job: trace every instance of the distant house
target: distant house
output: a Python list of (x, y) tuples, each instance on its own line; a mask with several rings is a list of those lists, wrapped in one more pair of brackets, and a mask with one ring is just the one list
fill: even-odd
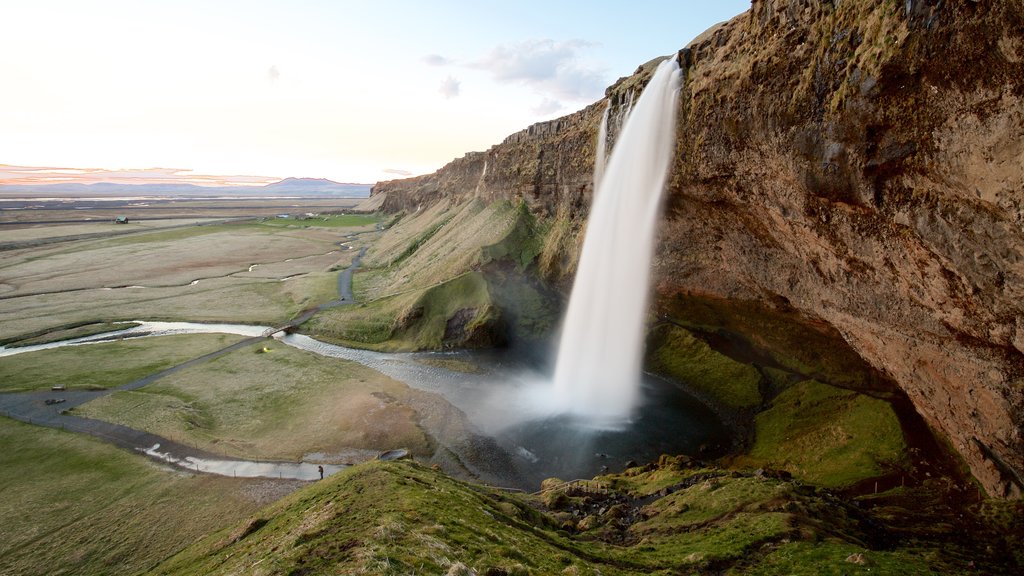
[(114, 221), (114, 223), (119, 224), (127, 224), (128, 222), (128, 217), (126, 216), (120, 215), (122, 216), (117, 216)]

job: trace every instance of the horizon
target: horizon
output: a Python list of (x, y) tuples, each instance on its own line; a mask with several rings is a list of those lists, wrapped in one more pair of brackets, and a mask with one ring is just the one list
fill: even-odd
[[(706, 29), (749, 9), (749, 0), (731, 0), (710, 6), (687, 6), (682, 18), (650, 18), (651, 12), (680, 13), (678, 4), (662, 0), (643, 3), (643, 9), (625, 10), (611, 2), (550, 4), (533, 1), (481, 10), (457, 0), (426, 6), (411, 2), (375, 6), (310, 0), (289, 6), (229, 2), (213, 5), (186, 0), (171, 7), (107, 0), (86, 5), (68, 0), (44, 0), (12, 7), (11, 22), (21, 22), (0, 39), (2, 52), (19, 55), (4, 64), (5, 82), (19, 88), (0, 95), (0, 184), (19, 185), (90, 183), (194, 184), (201, 186), (260, 186), (294, 176), (366, 184), (430, 173), (467, 152), (484, 150), (529, 125), (564, 116), (602, 99), (605, 88), (654, 57), (673, 54)], [(188, 43), (181, 42), (180, 30), (190, 30)]]
[[(327, 178), (303, 176), (267, 177), (249, 176), (217, 176), (189, 174), (187, 170), (179, 170), (177, 177), (120, 176), (123, 170), (36, 167), (11, 166), (0, 164), (0, 189), (6, 188), (72, 186), (100, 186), (105, 185), (131, 187), (164, 186), (194, 186), (202, 188), (263, 188), (291, 180), (316, 181), (348, 186), (373, 186), (377, 182), (341, 182)], [(5, 177), (5, 174), (21, 174), (43, 173), (47, 175), (35, 178), (29, 177)], [(163, 169), (150, 169), (132, 170), (133, 174), (152, 171), (156, 174), (164, 173)]]

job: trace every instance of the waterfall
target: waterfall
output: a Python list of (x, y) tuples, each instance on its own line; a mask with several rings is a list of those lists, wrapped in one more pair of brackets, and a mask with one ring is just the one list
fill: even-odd
[(487, 173), (488, 167), (488, 162), (489, 161), (485, 160), (482, 171), (477, 184), (475, 188), (474, 193), (475, 197), (480, 197), (485, 181)]
[(604, 173), (607, 157), (606, 150), (608, 134), (608, 122), (611, 103), (609, 102), (603, 113), (599, 129), (596, 149), (593, 180), (593, 187), (595, 191), (599, 185)]
[(661, 210), (661, 199), (674, 150), (675, 116), (681, 73), (674, 57), (662, 62), (626, 119), (596, 190), (586, 230), (582, 252), (562, 331), (554, 378), (555, 400), (560, 410), (598, 421), (613, 421), (629, 418), (638, 400), (642, 361), (651, 262), (655, 233)]

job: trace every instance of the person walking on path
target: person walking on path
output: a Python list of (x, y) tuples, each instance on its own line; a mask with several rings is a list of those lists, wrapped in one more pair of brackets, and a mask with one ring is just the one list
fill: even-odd
[(318, 465), (318, 469), (321, 481), (324, 477), (324, 469), (322, 465)]

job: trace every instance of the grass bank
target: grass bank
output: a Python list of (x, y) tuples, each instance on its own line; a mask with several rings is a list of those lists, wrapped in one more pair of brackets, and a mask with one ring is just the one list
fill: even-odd
[(46, 389), (59, 385), (71, 389), (106, 389), (129, 383), (200, 356), (226, 347), (241, 340), (241, 336), (222, 334), (201, 334), (140, 338), (21, 353), (0, 358), (0, 391), (9, 392)]
[(431, 287), (382, 298), (364, 304), (335, 308), (322, 312), (304, 326), (303, 330), (323, 339), (340, 344), (386, 351), (413, 350), (438, 350), (448, 347), (490, 346), (500, 342), (497, 325), (501, 317), (484, 276), (478, 272), (468, 272)]
[(967, 570), (967, 561), (959, 555), (972, 544), (953, 551), (930, 541), (886, 541), (887, 527), (849, 503), (788, 480), (726, 472), (683, 459), (667, 457), (657, 464), (568, 486), (554, 487), (542, 496), (506, 494), (466, 484), (409, 461), (359, 465), (286, 498), (229, 529), (213, 534), (161, 565), (154, 574), (240, 573), (258, 565), (257, 573), (492, 574), (803, 574), (934, 574)]
[(422, 410), (433, 405), (434, 395), (418, 392), (375, 371), (350, 361), (324, 357), (270, 341), (240, 350), (168, 376), (140, 390), (113, 394), (76, 408), (75, 414), (130, 426), (213, 452), (250, 459), (297, 460), (312, 452), (333, 454), (352, 449), (384, 450), (404, 447), (423, 457), (432, 454), (433, 440), (421, 427)]
[(327, 214), (310, 217), (274, 218), (260, 219), (259, 225), (277, 228), (351, 228), (361, 231), (367, 229), (371, 230), (383, 220), (379, 215), (349, 214)]
[(34, 575), (138, 574), (204, 535), (237, 522), (298, 485), (265, 480), (244, 480), (170, 472), (139, 456), (80, 435), (26, 425), (0, 417), (0, 443), (3, 447), (0, 486), (0, 574)]

